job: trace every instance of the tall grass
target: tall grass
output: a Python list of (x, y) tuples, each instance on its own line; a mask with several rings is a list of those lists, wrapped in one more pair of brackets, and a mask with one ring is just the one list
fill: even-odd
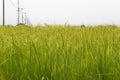
[(34, 27), (29, 27), (20, 26), (16, 27), (0, 27), (0, 80), (119, 80), (120, 78), (120, 28), (108, 26), (100, 27), (88, 27), (84, 28), (71, 26), (61, 26)]

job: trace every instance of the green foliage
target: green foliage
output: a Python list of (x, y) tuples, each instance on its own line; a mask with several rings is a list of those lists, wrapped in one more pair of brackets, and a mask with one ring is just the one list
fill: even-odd
[(0, 80), (119, 80), (120, 78), (120, 29), (119, 27), (105, 26), (99, 27), (101, 26), (93, 27), (85, 27), (85, 28), (70, 26), (63, 26), (57, 25), (53, 27), (49, 25), (46, 26), (48, 27), (26, 27), (22, 26), (16, 27), (0, 27)]

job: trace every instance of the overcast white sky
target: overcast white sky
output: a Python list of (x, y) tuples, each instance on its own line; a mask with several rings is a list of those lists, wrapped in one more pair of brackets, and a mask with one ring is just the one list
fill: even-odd
[[(34, 24), (42, 24), (46, 23), (51, 24), (62, 24), (66, 23), (78, 25), (85, 24), (89, 25), (106, 24), (115, 24), (120, 25), (120, 0), (20, 0), (21, 7), (23, 6), (25, 9), (29, 18), (33, 25)], [(17, 22), (17, 0), (5, 0), (6, 2), (6, 24), (16, 24)], [(2, 0), (0, 0), (0, 26), (2, 23)]]

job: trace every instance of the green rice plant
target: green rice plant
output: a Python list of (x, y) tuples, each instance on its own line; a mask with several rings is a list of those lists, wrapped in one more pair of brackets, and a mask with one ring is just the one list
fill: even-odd
[(116, 26), (103, 26), (101, 25), (93, 27), (85, 27), (65, 25), (47, 25), (44, 27), (40, 26), (34, 27), (16, 26), (18, 27), (0, 27), (0, 80), (119, 80), (120, 78), (120, 28)]

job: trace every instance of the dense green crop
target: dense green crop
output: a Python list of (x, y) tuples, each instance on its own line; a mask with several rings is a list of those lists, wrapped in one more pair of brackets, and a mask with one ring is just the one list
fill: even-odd
[(64, 26), (60, 26), (34, 27), (27, 27), (19, 26), (17, 27), (0, 27), (0, 80), (120, 80), (120, 28), (116, 27), (109, 26), (95, 27), (85, 27)]

